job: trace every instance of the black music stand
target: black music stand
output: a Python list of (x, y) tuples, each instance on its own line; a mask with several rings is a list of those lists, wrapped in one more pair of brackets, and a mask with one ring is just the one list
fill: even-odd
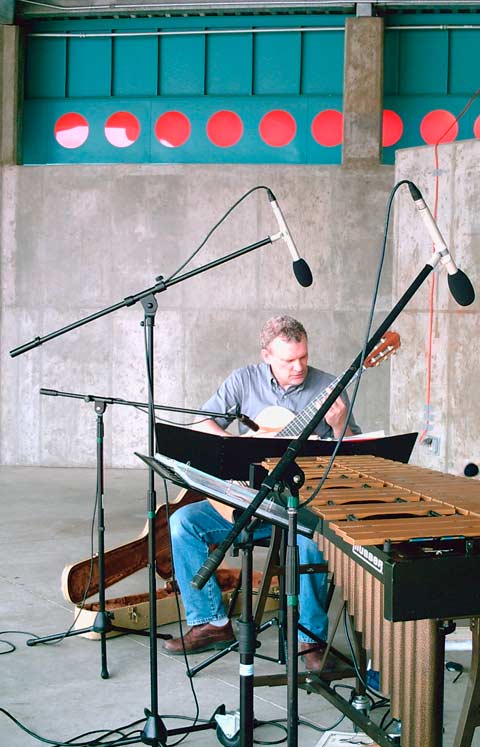
[[(138, 452), (133, 452), (148, 466), (160, 476), (183, 488), (189, 488), (208, 496), (238, 510), (243, 511), (250, 507), (253, 499), (258, 493), (255, 489), (222, 479), (216, 476), (202, 471), (192, 466), (158, 453), (153, 458)], [(288, 529), (288, 517), (285, 505), (287, 501), (275, 490), (269, 491), (268, 499), (255, 509), (255, 516), (263, 521), (277, 525), (284, 529)], [(299, 533), (310, 538), (314, 535), (319, 519), (309, 509), (301, 509), (299, 513)]]
[[(105, 679), (109, 678), (107, 663), (106, 640), (107, 633), (114, 631), (126, 633), (136, 633), (140, 635), (149, 635), (149, 631), (134, 631), (130, 629), (113, 625), (110, 616), (106, 610), (105, 587), (105, 567), (104, 563), (105, 549), (104, 481), (104, 455), (103, 451), (104, 437), (104, 424), (103, 417), (107, 407), (107, 401), (103, 398), (87, 395), (76, 395), (67, 393), (55, 392), (57, 396), (71, 396), (81, 398), (88, 402), (93, 401), (96, 418), (96, 503), (97, 507), (98, 581), (99, 608), (92, 625), (84, 628), (71, 628), (64, 632), (26, 640), (26, 645), (31, 647), (41, 643), (47, 643), (90, 632), (94, 632), (100, 635), (101, 647), (101, 677)], [(168, 639), (170, 635), (156, 633), (157, 638)], [(41, 393), (52, 393), (47, 390)], [(86, 595), (89, 589), (85, 589)]]
[[(267, 457), (281, 457), (284, 453), (290, 439), (278, 438), (248, 438), (237, 436), (222, 436), (157, 422), (156, 427), (157, 451), (176, 460), (189, 463), (198, 469), (226, 479), (249, 480), (250, 464), (258, 462)], [(373, 438), (359, 438), (343, 441), (338, 452), (338, 456), (370, 455), (405, 463), (409, 460), (418, 435), (416, 432)], [(301, 456), (330, 456), (338, 443), (334, 440), (311, 439), (304, 442)]]
[[(242, 552), (242, 582), (244, 586), (242, 596), (242, 611), (238, 621), (239, 635), (240, 716), (235, 738), (226, 735), (218, 718), (217, 736), (220, 742), (227, 747), (252, 747), (254, 723), (253, 696), (254, 682), (254, 657), (256, 645), (256, 629), (252, 611), (252, 546), (252, 535), (260, 518), (288, 530), (289, 543), (287, 547), (286, 577), (285, 582), (287, 595), (299, 592), (296, 588), (298, 572), (298, 547), (291, 547), (291, 534), (292, 512), (279, 503), (285, 503), (284, 496), (275, 490), (257, 509), (254, 516), (242, 533), (239, 548)], [(154, 458), (135, 452), (137, 456), (158, 474), (179, 486), (191, 488), (243, 512), (249, 506), (258, 491), (222, 479), (160, 454)], [(307, 509), (300, 509), (298, 516), (298, 532), (312, 539), (319, 519)], [(288, 660), (297, 662), (298, 648), (296, 637), (288, 636)], [(303, 474), (296, 465), (292, 465), (292, 483), (294, 490), (300, 489), (303, 478)], [(289, 677), (295, 678), (295, 687), (289, 685), (294, 697), (298, 697), (296, 682), (297, 674), (295, 669), (289, 671)], [(290, 625), (294, 626), (296, 621), (290, 618), (296, 613), (296, 607), (288, 612)], [(219, 714), (220, 718), (232, 718), (227, 714)]]

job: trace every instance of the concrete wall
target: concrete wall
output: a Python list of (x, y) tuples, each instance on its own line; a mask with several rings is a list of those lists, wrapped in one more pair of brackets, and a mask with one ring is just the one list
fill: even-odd
[[(159, 305), (155, 327), (156, 403), (195, 407), (209, 395), (232, 368), (258, 359), (258, 330), (265, 318), (285, 311), (302, 319), (310, 333), (312, 363), (338, 374), (352, 362), (362, 343), (380, 250), (386, 201), (393, 182), (392, 167), (363, 168), (288, 166), (208, 166), (114, 165), (110, 166), (3, 167), (1, 217), (2, 342), (1, 375), (2, 382), (1, 459), (6, 464), (93, 466), (95, 462), (95, 416), (93, 405), (77, 399), (39, 396), (40, 387), (141, 401), (147, 398), (145, 374), (141, 304), (122, 309), (12, 359), (8, 351), (38, 336), (45, 335), (153, 285), (158, 274), (169, 275), (187, 257), (235, 200), (256, 184), (266, 184), (277, 194), (299, 248), (312, 268), (315, 280), (312, 288), (301, 289), (292, 276), (290, 255), (281, 241), (169, 289), (156, 297)], [(250, 196), (224, 223), (195, 261), (196, 266), (278, 231), (264, 191)], [(105, 459), (108, 466), (139, 466), (133, 450), (147, 450), (147, 416), (131, 408), (116, 405), (107, 407)], [(389, 429), (389, 363), (366, 374), (355, 412), (364, 430)], [(382, 319), (391, 304), (391, 254), (389, 250), (376, 316)]]
[[(445, 269), (435, 273), (434, 310), (432, 344), (431, 425), (427, 435), (433, 442), (416, 445), (412, 462), (460, 475), (468, 462), (478, 463), (480, 459), (480, 403), (478, 392), (480, 349), (480, 277), (479, 268), (480, 246), (480, 141), (465, 141), (439, 146), (438, 224), (456, 262), (469, 276), (477, 291), (477, 300), (467, 308), (458, 306), (449, 293)], [(403, 340), (402, 352), (392, 363), (391, 422), (393, 431), (422, 430), (425, 423), (426, 383), (426, 363), (428, 342), (430, 281), (426, 281), (400, 317), (397, 326)], [(432, 248), (431, 242), (406, 188), (396, 201), (394, 292), (396, 299), (403, 293), (427, 261)], [(416, 182), (432, 212), (434, 204), (435, 172), (434, 148), (424, 147), (402, 151), (397, 154), (396, 181), (406, 178)]]

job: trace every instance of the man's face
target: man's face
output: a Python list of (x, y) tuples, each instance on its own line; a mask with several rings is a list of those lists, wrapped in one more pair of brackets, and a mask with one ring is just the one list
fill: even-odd
[(299, 343), (294, 340), (287, 340), (282, 337), (277, 337), (269, 344), (268, 348), (261, 351), (263, 359), (266, 363), (270, 365), (272, 372), (279, 385), (284, 388), (301, 384), (304, 380), (307, 374), (308, 354), (308, 342), (304, 336)]

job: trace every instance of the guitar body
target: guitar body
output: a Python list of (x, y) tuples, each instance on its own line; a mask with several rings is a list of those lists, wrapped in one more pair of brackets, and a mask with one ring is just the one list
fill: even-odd
[(276, 435), (294, 419), (295, 414), (289, 410), (280, 406), (268, 406), (261, 411), (254, 419), (259, 426), (259, 430), (252, 434), (244, 434), (255, 437), (271, 437)]

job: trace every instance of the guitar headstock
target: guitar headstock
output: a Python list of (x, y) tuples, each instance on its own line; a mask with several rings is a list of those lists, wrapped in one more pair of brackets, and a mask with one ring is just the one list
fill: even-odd
[(365, 368), (377, 366), (384, 360), (395, 353), (400, 346), (400, 337), (398, 333), (390, 331), (388, 331), (365, 359), (363, 364)]

